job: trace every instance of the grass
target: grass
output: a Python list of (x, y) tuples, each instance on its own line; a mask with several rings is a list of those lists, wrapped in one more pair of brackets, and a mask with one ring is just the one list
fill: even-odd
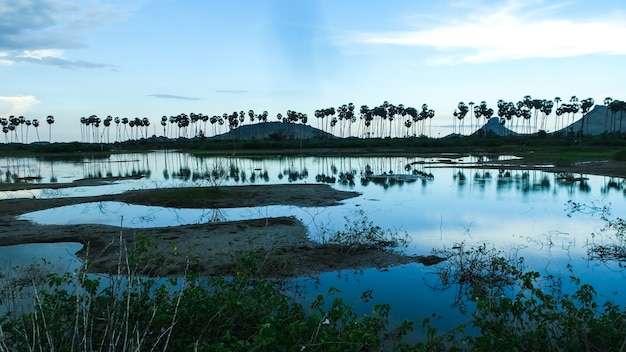
[(356, 138), (334, 139), (306, 139), (301, 141), (296, 139), (276, 141), (270, 140), (244, 140), (238, 141), (202, 139), (146, 139), (106, 144), (81, 143), (77, 142), (44, 144), (0, 144), (0, 151), (15, 156), (37, 155), (42, 156), (77, 155), (91, 155), (155, 150), (162, 149), (183, 150), (197, 154), (226, 155), (290, 155), (361, 155), (365, 154), (402, 155), (420, 153), (438, 153), (445, 152), (468, 153), (499, 153), (525, 154), (531, 151), (540, 158), (553, 158), (561, 156), (566, 160), (572, 158), (566, 155), (585, 155), (589, 157), (610, 157), (618, 150), (626, 148), (626, 140), (621, 136), (585, 136), (581, 146), (575, 136), (500, 136), (490, 135), (486, 137), (481, 136), (442, 138), (417, 137), (413, 138), (376, 138), (360, 139)]
[[(88, 275), (84, 269), (64, 274), (42, 274), (42, 268), (22, 270), (21, 275), (8, 281), (12, 293), (27, 293), (14, 297), (30, 300), (30, 310), (12, 310), (0, 317), (0, 351), (125, 351), (130, 350), (223, 351), (462, 351), (470, 350), (573, 351), (623, 350), (626, 346), (626, 310), (608, 301), (600, 302), (594, 289), (571, 274), (569, 281), (574, 289), (566, 292), (560, 279), (533, 272), (515, 272), (516, 282), (506, 282), (512, 289), (482, 281), (479, 296), (476, 290), (469, 291), (474, 312), (468, 322), (446, 332), (439, 332), (431, 325), (432, 317), (424, 318), (421, 328), (409, 319), (390, 327), (389, 318), (395, 308), (388, 304), (374, 304), (368, 314), (356, 314), (356, 305), (369, 303), (375, 294), (373, 290), (364, 290), (358, 303), (348, 304), (336, 295), (341, 291), (331, 288), (326, 294), (318, 294), (310, 305), (303, 305), (284, 293), (280, 282), (262, 275), (267, 259), (254, 252), (238, 258), (238, 265), (233, 276), (199, 276), (188, 270), (182, 278), (165, 279), (145, 278), (135, 256), (150, 256), (150, 240), (146, 239), (143, 246), (129, 250), (129, 261), (121, 261), (120, 272), (114, 275)], [(485, 248), (466, 249), (456, 253), (480, 263), (519, 266)], [(463, 277), (482, 278), (484, 266), (475, 266), (478, 275), (473, 275), (463, 268)], [(423, 331), (417, 342), (408, 344), (406, 338), (418, 329)], [(2, 303), (7, 307), (12, 299), (3, 295)]]

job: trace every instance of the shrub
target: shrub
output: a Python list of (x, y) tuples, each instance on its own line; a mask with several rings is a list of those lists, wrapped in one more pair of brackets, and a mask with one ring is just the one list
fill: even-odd
[(358, 210), (354, 219), (344, 216), (345, 222), (344, 229), (330, 234), (328, 230), (323, 230), (321, 235), (323, 243), (339, 246), (344, 253), (353, 253), (357, 251), (372, 249), (385, 250), (392, 250), (401, 247), (406, 247), (411, 239), (406, 232), (402, 235), (390, 230), (385, 230), (369, 221), (363, 210)]
[[(256, 350), (339, 351), (377, 350), (390, 348), (396, 350), (405, 345), (400, 340), (412, 329), (412, 323), (406, 322), (394, 330), (388, 330), (389, 305), (376, 305), (371, 315), (357, 316), (353, 309), (339, 298), (334, 299), (329, 310), (323, 307), (325, 298), (320, 295), (308, 311), (292, 298), (282, 292), (279, 283), (260, 275), (264, 261), (258, 254), (252, 253), (238, 259), (238, 265), (233, 277), (211, 276), (200, 276), (188, 271), (183, 278), (147, 278), (136, 274), (144, 270), (128, 265), (125, 272), (110, 276), (88, 275), (85, 270), (61, 275), (50, 273), (45, 280), (33, 281), (33, 310), (23, 312), (11, 311), (0, 318), (0, 350), (94, 351), (147, 350), (243, 351)], [(371, 299), (371, 291), (363, 294), (364, 300)], [(128, 263), (136, 262), (131, 258)]]

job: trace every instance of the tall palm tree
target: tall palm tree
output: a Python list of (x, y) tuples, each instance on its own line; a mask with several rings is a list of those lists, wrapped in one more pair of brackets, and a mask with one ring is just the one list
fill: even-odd
[(38, 134), (39, 121), (38, 119), (33, 119), (32, 124), (36, 131), (37, 135), (38, 142), (40, 141), (39, 132)]
[(127, 129), (127, 125), (130, 123), (129, 118), (125, 117), (124, 116), (121, 120), (121, 124), (122, 123), (124, 127), (124, 131), (123, 135), (125, 135), (126, 140), (130, 139), (128, 133)]
[(614, 129), (615, 131), (616, 121), (616, 117), (618, 112), (620, 113), (620, 117), (619, 132), (621, 135), (622, 131), (622, 124), (623, 112), (626, 111), (626, 104), (624, 101), (618, 100), (616, 99), (611, 102), (609, 106), (610, 109), (613, 117), (613, 121)]
[[(558, 96), (554, 98), (554, 102), (556, 106), (556, 108), (555, 106), (556, 111), (561, 111), (563, 110), (559, 110), (559, 103), (563, 100)], [(558, 122), (558, 118), (562, 115), (560, 114), (556, 114), (555, 121), (555, 133), (558, 129), (557, 124)]]
[(464, 134), (464, 119), (467, 114), (469, 111), (469, 107), (463, 102), (459, 102), (457, 107), (458, 109), (458, 113), (455, 109), (455, 111), (453, 115), (459, 120), (460, 124), (460, 134)]
[[(488, 121), (492, 116), (494, 114), (494, 110), (493, 109), (488, 107), (486, 101), (480, 101), (482, 102), (478, 105), (474, 107), (474, 115), (478, 121), (479, 117), (483, 117), (486, 125)], [(486, 131), (485, 131), (485, 137), (486, 135)]]
[(366, 105), (362, 105), (360, 108), (360, 120), (363, 124), (363, 128), (362, 133), (363, 137), (369, 136), (369, 128), (371, 127), (371, 123), (373, 119), (372, 110)]
[(0, 118), (0, 125), (2, 126), (2, 130), (5, 135), (5, 143), (9, 143), (8, 134), (10, 131), (8, 125), (9, 127), (9, 120), (6, 118)]
[(541, 109), (542, 115), (542, 129), (544, 129), (545, 131), (546, 126), (547, 118), (551, 113), (554, 106), (554, 104), (552, 100), (543, 100)]
[[(586, 98), (588, 99), (583, 99), (581, 102), (581, 110), (583, 115), (581, 119), (580, 137), (578, 141), (582, 140), (582, 136), (584, 131), (585, 118), (587, 113), (595, 103), (594, 99), (592, 98)], [(588, 123), (587, 125), (587, 130), (588, 128)]]
[(28, 134), (29, 128), (32, 124), (31, 120), (27, 119), (26, 119), (24, 124), (26, 125), (26, 135), (25, 142), (27, 145), (28, 141)]
[(606, 133), (607, 131), (607, 126), (608, 118), (609, 106), (613, 99), (611, 97), (608, 97), (604, 98), (604, 105), (606, 105), (605, 120), (605, 122), (604, 127)]
[[(576, 96), (572, 96), (570, 99), (570, 104), (574, 105), (572, 106), (575, 107), (579, 107), (579, 100)], [(571, 124), (573, 125), (575, 117), (575, 113), (578, 112), (578, 108), (576, 109), (572, 108), (573, 114), (572, 113), (572, 117)], [(574, 112), (573, 110), (577, 110), (575, 111)]]
[(161, 117), (161, 121), (160, 123), (163, 128), (163, 137), (167, 137), (166, 134), (166, 130), (168, 119), (168, 117), (164, 115)]
[(48, 115), (46, 118), (46, 122), (48, 123), (49, 127), (49, 142), (51, 142), (51, 126), (55, 121), (54, 117), (52, 115)]
[(468, 103), (470, 116), (469, 115), (470, 124), (471, 124), (470, 128), (473, 134), (474, 129), (473, 122), (473, 118), (472, 114), (475, 103), (472, 101), (471, 101)]

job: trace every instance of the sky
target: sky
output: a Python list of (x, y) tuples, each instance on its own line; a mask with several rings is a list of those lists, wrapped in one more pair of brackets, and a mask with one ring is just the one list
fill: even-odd
[[(161, 117), (194, 112), (211, 116), (243, 110), (268, 111), (271, 120), (290, 109), (308, 114), (310, 124), (315, 127), (314, 110), (351, 103), (373, 107), (386, 102), (418, 107), (425, 103), (435, 111), (432, 136), (443, 136), (452, 132), (452, 114), (458, 103), (486, 101), (494, 109), (497, 100), (518, 101), (527, 95), (541, 99), (593, 98), (600, 105), (606, 96), (626, 101), (626, 2), (619, 0), (476, 0), (387, 0), (223, 0), (3, 0), (0, 5), (0, 118), (13, 115), (40, 120), (40, 140), (81, 141), (80, 118), (89, 115), (149, 118), (157, 135)], [(51, 127), (44, 122), (49, 114), (56, 119)]]

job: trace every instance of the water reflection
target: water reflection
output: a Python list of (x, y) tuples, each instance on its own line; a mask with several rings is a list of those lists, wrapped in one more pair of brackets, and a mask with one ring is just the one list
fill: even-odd
[[(341, 190), (353, 190), (363, 194), (333, 208), (304, 208), (283, 206), (231, 209), (179, 209), (137, 206), (116, 202), (93, 203), (23, 215), (23, 219), (60, 224), (94, 222), (134, 228), (162, 227), (183, 224), (263, 218), (273, 216), (295, 216), (308, 226), (312, 240), (320, 229), (342, 229), (346, 218), (351, 218), (357, 209), (362, 210), (373, 223), (384, 228), (408, 233), (413, 238), (407, 254), (428, 255), (433, 248), (451, 248), (456, 242), (476, 246), (484, 244), (499, 250), (516, 249), (529, 269), (557, 275), (568, 275), (566, 265), (573, 265), (576, 274), (606, 296), (615, 291), (626, 292), (626, 273), (615, 263), (590, 262), (587, 257), (592, 234), (598, 234), (605, 225), (598, 214), (581, 212), (567, 213), (568, 200), (583, 204), (597, 203), (609, 206), (614, 214), (626, 214), (625, 183), (621, 178), (555, 173), (487, 167), (497, 158), (449, 155), (442, 158), (414, 157), (291, 157), (253, 158), (198, 156), (170, 151), (152, 153), (111, 155), (107, 158), (74, 161), (0, 158), (1, 174), (19, 175), (0, 178), (0, 182), (14, 182), (19, 176), (38, 175), (42, 178), (31, 182), (48, 182), (52, 175), (62, 183), (89, 177), (143, 176), (137, 179), (121, 179), (107, 186), (3, 192), (0, 198), (23, 197), (49, 198), (119, 193), (127, 190), (169, 187), (307, 183), (324, 183)], [(433, 294), (424, 282), (435, 283), (434, 270), (416, 264), (384, 270), (364, 270), (345, 285), (346, 276), (337, 277), (338, 273), (322, 274), (316, 281), (316, 288), (341, 287), (346, 296), (372, 289), (381, 302), (400, 302), (403, 310), (419, 312), (413, 318), (423, 317), (422, 312), (435, 312), (451, 316), (450, 307), (441, 303), (444, 298), (453, 303), (454, 293)], [(595, 237), (595, 244), (606, 243)], [(456, 325), (455, 320), (444, 324)]]

